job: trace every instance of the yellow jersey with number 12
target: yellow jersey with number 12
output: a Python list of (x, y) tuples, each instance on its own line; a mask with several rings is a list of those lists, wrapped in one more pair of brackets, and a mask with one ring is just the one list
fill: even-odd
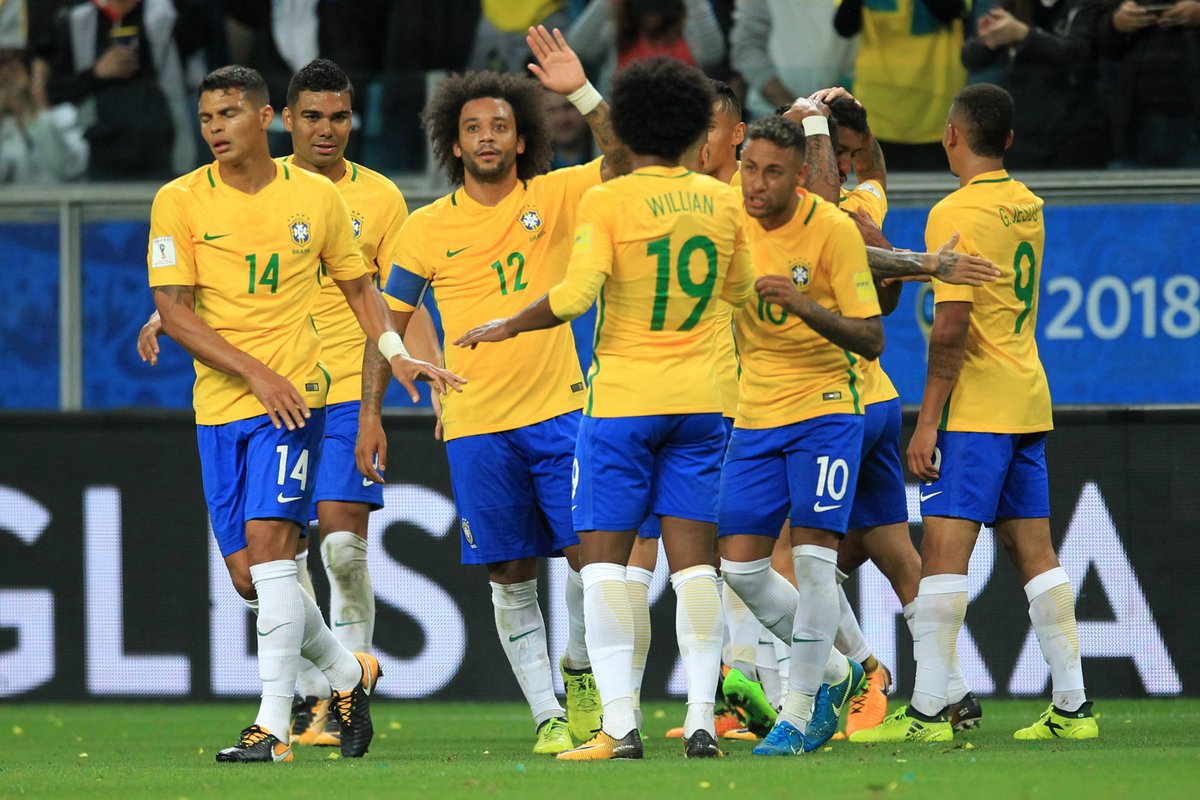
[[(381, 174), (346, 160), (346, 172), (335, 184), (347, 204), (355, 240), (361, 252), (369, 276), (380, 286), (386, 282), (391, 265), (389, 254), (394, 248), (401, 228), (408, 215), (406, 203), (400, 191), (392, 181)], [(330, 404), (361, 400), (361, 369), (366, 336), (340, 289), (323, 267), (320, 276), (321, 292), (312, 315), (322, 342), (321, 358), (333, 382), (326, 401)], [(298, 170), (290, 155), (279, 160)]]
[(961, 236), (956, 250), (987, 258), (1002, 272), (995, 282), (976, 287), (948, 285), (934, 280), (934, 304), (959, 301), (972, 303), (967, 343), (962, 370), (943, 411), (940, 427), (945, 430), (1002, 433), (1042, 432), (1053, 428), (1050, 392), (1035, 340), (1041, 268), (1045, 236), (1042, 200), (1003, 170), (983, 173), (936, 204), (929, 214), (925, 242), (930, 250), (944, 243), (956, 230)]
[[(147, 262), (150, 287), (177, 285), (195, 287), (194, 313), (233, 346), (253, 356), (293, 384), (311, 408), (324, 407), (330, 378), (318, 361), (322, 345), (310, 314), (321, 291), (319, 280), (322, 265), (329, 276), (348, 281), (365, 275), (362, 257), (355, 243), (347, 205), (329, 179), (276, 162), (276, 179), (252, 196), (223, 184), (217, 163), (202, 167), (161, 187), (153, 201)], [(197, 425), (219, 425), (267, 413), (244, 380), (196, 362), (194, 397)]]
[[(736, 311), (735, 326), (742, 369), (742, 378), (736, 427), (754, 429), (780, 427), (827, 414), (863, 414), (861, 357), (830, 342), (794, 315), (759, 298)], [(798, 210), (789, 222), (770, 232), (749, 216), (746, 225), (755, 271), (760, 275), (787, 275), (800, 291), (827, 309), (846, 317), (865, 319), (881, 315), (877, 295), (866, 260), (865, 246), (854, 222), (836, 206), (801, 190)]]
[(584, 190), (601, 183), (600, 158), (588, 164), (561, 169), (520, 182), (497, 206), (484, 206), (470, 198), (462, 188), (414, 212), (403, 227), (392, 256), (393, 266), (384, 294), (393, 310), (412, 311), (427, 284), (432, 290), (444, 324), (446, 368), (471, 381), (461, 394), (450, 391), (443, 399), (443, 425), (446, 439), (511, 430), (582, 408), (585, 386), (569, 325), (528, 333), (510, 340), (466, 350), (450, 344), (471, 329), (492, 320), (512, 316), (546, 293), (564, 278), (575, 225), (575, 213)]
[(550, 293), (551, 310), (564, 319), (563, 300), (570, 295), (572, 286), (599, 286), (593, 357), (585, 413), (593, 418), (723, 412), (717, 344), (719, 336), (729, 336), (728, 319), (721, 329), (720, 298), (744, 301), (752, 294), (753, 272), (745, 236), (740, 194), (719, 180), (678, 167), (644, 167), (587, 192), (581, 204), (566, 284)]
[[(843, 192), (840, 199), (839, 208), (845, 211), (853, 211), (869, 217), (877, 226), (882, 227), (888, 207), (885, 191), (877, 180), (869, 180), (859, 184), (849, 192)], [(898, 397), (898, 393), (889, 377), (882, 367), (881, 359), (861, 362), (863, 382), (862, 394), (864, 406), (888, 401)]]

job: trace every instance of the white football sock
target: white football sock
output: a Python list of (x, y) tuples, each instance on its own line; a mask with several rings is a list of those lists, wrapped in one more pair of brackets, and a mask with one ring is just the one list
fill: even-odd
[(564, 664), (567, 668), (575, 670), (590, 670), (590, 661), (587, 654), (583, 604), (583, 584), (581, 574), (567, 565), (566, 606), (568, 620), (567, 638), (564, 650)]
[(914, 634), (914, 653), (917, 664), (912, 704), (913, 708), (926, 715), (938, 715), (948, 704), (948, 688), (950, 672), (957, 661), (957, 638), (965, 618), (968, 580), (966, 575), (940, 574), (926, 577), (920, 581), (918, 595), (915, 601)]
[(776, 709), (780, 707), (782, 700), (782, 687), (778, 660), (775, 646), (783, 644), (759, 624), (762, 636), (756, 646), (756, 667), (760, 682), (769, 701)]
[(1024, 586), (1029, 604), (1029, 615), (1045, 659), (1050, 667), (1052, 676), (1053, 704), (1063, 711), (1076, 711), (1086, 701), (1075, 610), (1075, 600), (1073, 590), (1065, 571), (1060, 566), (1034, 577)]
[(722, 598), (722, 608), (725, 619), (725, 626), (728, 631), (729, 645), (727, 654), (724, 659), (731, 668), (738, 669), (751, 680), (755, 681), (759, 679), (756, 662), (759, 637), (766, 632), (752, 610), (745, 604), (732, 587), (727, 587)]
[(341, 645), (325, 622), (323, 615), (313, 599), (306, 593), (300, 592), (304, 608), (304, 633), (301, 645), (301, 656), (309, 661), (322, 672), (333, 690), (346, 692), (362, 681), (362, 667), (353, 653)]
[(847, 656), (861, 664), (873, 654), (867, 642), (845, 592), (842, 584), (848, 576), (839, 570), (835, 570), (840, 609), (838, 629), (835, 641), (835, 647)]
[(641, 567), (629, 566), (626, 570), (626, 583), (634, 629), (634, 644), (632, 658), (632, 676), (633, 698), (637, 727), (641, 728), (643, 720), (640, 705), (640, 696), (651, 638), (651, 628), (648, 595), (653, 576), (652, 572)]
[(623, 738), (637, 725), (633, 710), (632, 666), (634, 643), (634, 624), (624, 565), (602, 562), (584, 566), (581, 571), (583, 580), (587, 647), (603, 709), (603, 731), (617, 739)]
[(777, 637), (789, 645), (799, 596), (796, 589), (788, 580), (771, 569), (770, 557), (748, 562), (739, 562), (721, 559), (721, 570), (729, 587), (733, 589), (761, 623)]
[[(329, 683), (322, 672), (306, 659), (301, 656), (297, 680), (297, 693), (302, 697), (328, 698), (331, 693)], [(308, 568), (308, 550), (306, 549), (295, 556), (297, 571), (297, 579), (301, 587), (309, 596), (315, 600), (315, 591)]]
[(295, 686), (304, 625), (303, 593), (297, 581), (296, 564), (294, 558), (251, 565), (249, 569), (259, 601), (257, 632), (258, 665), (262, 687), (261, 703), (255, 722), (284, 742), (290, 740), (290, 717), (293, 691)]
[(565, 717), (565, 712), (555, 696), (544, 621), (537, 599), (537, 580), (528, 581), (506, 585), (490, 582), (496, 627), (500, 641), (537, 725), (555, 717)]
[(791, 640), (791, 660), (788, 692), (780, 718), (804, 730), (811, 717), (813, 701), (827, 673), (837, 671), (831, 652), (838, 625), (839, 609), (835, 576), (837, 553), (835, 549), (814, 545), (800, 545), (792, 549), (799, 598)]
[(714, 688), (718, 683), (721, 673), (721, 648), (722, 624), (721, 601), (716, 588), (716, 569), (710, 565), (702, 564), (683, 569), (671, 575), (671, 582), (677, 598), (676, 613), (676, 628), (678, 644), (683, 663), (688, 688), (687, 713), (684, 724), (684, 736), (688, 737), (702, 728), (715, 737), (714, 712)]
[(344, 647), (352, 652), (371, 652), (375, 622), (375, 597), (368, 568), (368, 542), (348, 530), (328, 533), (321, 542), (321, 553), (330, 586), (330, 619), (334, 634)]

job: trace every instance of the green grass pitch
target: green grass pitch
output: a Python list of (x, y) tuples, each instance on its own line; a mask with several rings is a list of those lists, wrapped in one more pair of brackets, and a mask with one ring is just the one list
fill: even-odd
[(1102, 739), (1092, 742), (1014, 742), (1010, 732), (1036, 718), (1045, 702), (984, 700), (984, 727), (944, 745), (863, 746), (837, 742), (812, 755), (785, 759), (751, 758), (749, 743), (725, 742), (728, 757), (718, 761), (686, 762), (680, 741), (663, 739), (663, 732), (682, 718), (682, 703), (647, 705), (646, 761), (570, 764), (531, 755), (532, 725), (525, 707), (515, 704), (443, 704), (379, 701), (374, 707), (377, 735), (364, 760), (336, 760), (329, 749), (298, 748), (294, 763), (277, 765), (216, 765), (213, 758), (253, 717), (254, 703), (198, 705), (54, 705), (10, 704), (0, 707), (0, 797), (81, 798), (244, 798), (486, 797), (633, 800), (645, 796), (664, 800), (721, 795), (754, 798), (1027, 798), (1163, 798), (1200, 797), (1200, 700), (1098, 700)]

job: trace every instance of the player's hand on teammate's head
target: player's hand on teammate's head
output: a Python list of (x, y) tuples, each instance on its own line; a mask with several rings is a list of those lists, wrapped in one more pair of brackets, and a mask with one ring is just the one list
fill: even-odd
[(162, 330), (161, 319), (159, 313), (154, 311), (138, 333), (136, 349), (143, 362), (148, 362), (152, 366), (156, 366), (158, 355), (160, 351), (157, 339)]
[(980, 286), (986, 282), (994, 282), (1001, 272), (991, 261), (976, 255), (954, 252), (961, 236), (957, 232), (933, 254), (936, 259), (933, 275), (943, 282), (958, 285)]
[(516, 334), (510, 328), (508, 319), (500, 319), (489, 322), (470, 330), (454, 342), (455, 346), (475, 348), (480, 342), (498, 342), (513, 338)]
[(828, 106), (832, 101), (842, 98), (848, 98), (861, 107), (862, 105), (850, 92), (840, 85), (819, 90), (811, 94), (808, 99), (815, 103), (819, 103)]
[(799, 97), (795, 99), (785, 115), (802, 119), (811, 116), (822, 115), (829, 118), (830, 111), (827, 105), (821, 101), (806, 97)]
[(420, 397), (415, 384), (417, 380), (428, 381), (437, 393), (444, 394), (450, 389), (459, 392), (468, 381), (454, 373), (427, 362), (397, 354), (391, 361), (392, 374), (407, 392), (414, 403), (419, 402)]
[(568, 95), (586, 85), (587, 79), (581, 61), (568, 44), (564, 36), (557, 27), (551, 33), (542, 25), (529, 28), (526, 40), (538, 63), (528, 63), (528, 68), (546, 88), (559, 94)]
[(388, 448), (387, 441), (379, 416), (375, 414), (365, 418), (360, 414), (355, 450), (356, 463), (360, 473), (368, 480), (381, 484), (386, 482), (382, 474), (386, 470), (387, 452)]
[(305, 427), (305, 420), (312, 416), (309, 408), (298, 390), (287, 379), (260, 363), (245, 378), (252, 392), (263, 406), (275, 428), (280, 429), (286, 426), (289, 431)]

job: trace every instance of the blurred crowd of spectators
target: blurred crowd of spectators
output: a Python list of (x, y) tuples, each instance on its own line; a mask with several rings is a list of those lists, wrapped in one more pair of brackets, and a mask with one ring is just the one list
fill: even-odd
[[(208, 159), (194, 122), (194, 88), (207, 69), (226, 63), (244, 63), (262, 70), (279, 105), (292, 72), (319, 54), (341, 63), (355, 80), (355, 135), (349, 155), (386, 172), (421, 171), (427, 150), (417, 119), (432, 73), (468, 69), (523, 70), (530, 57), (523, 37), (530, 24), (561, 28), (603, 93), (615, 69), (647, 55), (669, 54), (728, 81), (745, 97), (748, 117), (762, 116), (791, 99), (831, 85), (850, 86), (867, 108), (892, 170), (944, 170), (940, 141), (948, 101), (966, 82), (987, 80), (1009, 88), (1019, 111), (1010, 165), (1017, 169), (1200, 166), (1200, 0), (907, 0), (273, 0), (0, 0), (0, 183), (50, 183), (74, 180), (164, 180)], [(557, 147), (555, 165), (579, 163), (594, 156), (586, 126), (569, 104), (547, 95)], [(275, 134), (278, 153), (288, 152), (282, 128)]]

